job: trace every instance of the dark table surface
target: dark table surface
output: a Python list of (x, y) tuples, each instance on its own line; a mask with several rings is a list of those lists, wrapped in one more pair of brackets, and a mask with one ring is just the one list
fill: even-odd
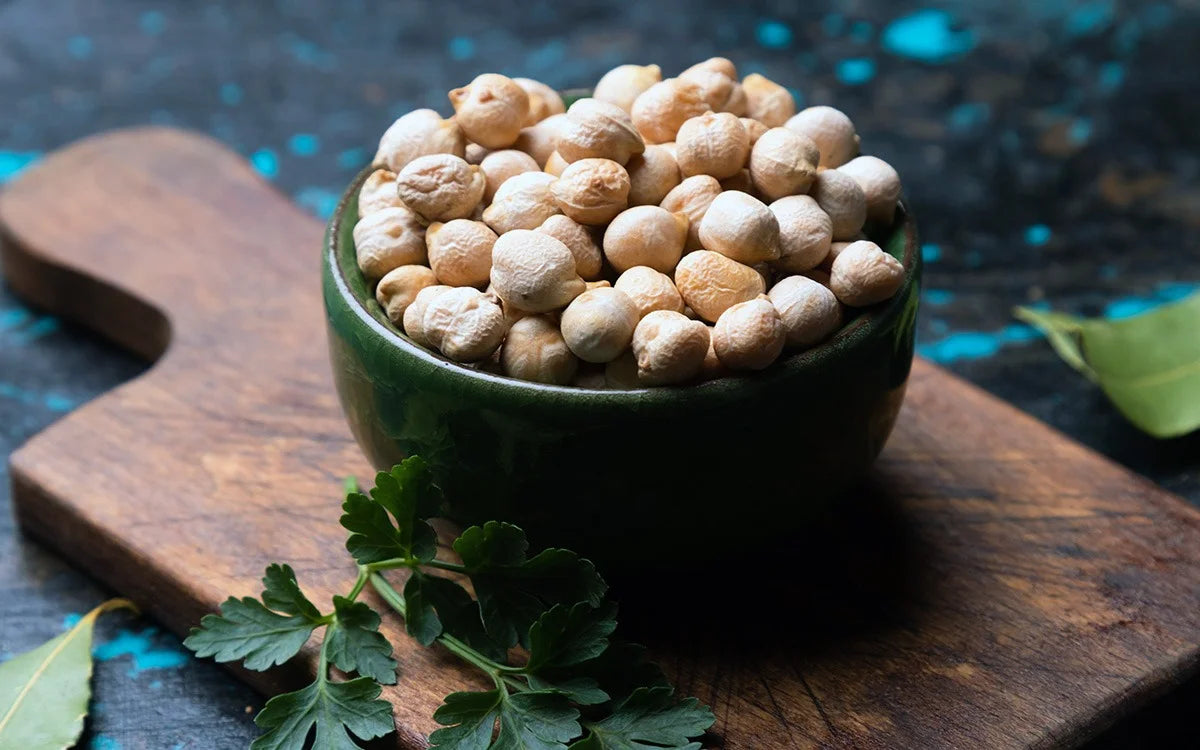
[[(793, 87), (801, 104), (833, 103), (855, 118), (865, 149), (897, 165), (919, 218), (928, 267), (918, 343), (921, 353), (1192, 501), (1200, 504), (1200, 433), (1168, 442), (1152, 440), (1128, 426), (1095, 389), (1058, 361), (1043, 340), (1012, 320), (1011, 307), (1033, 301), (1084, 314), (1126, 315), (1200, 289), (1200, 78), (1200, 2), (998, 0), (928, 4), (866, 0), (748, 3), (686, 1), (590, 4), (568, 0), (406, 3), (297, 0), (245, 3), (0, 0), (0, 183), (46, 152), (95, 131), (150, 122), (209, 132), (246, 156), (308, 211), (325, 216), (348, 179), (373, 153), (378, 136), (394, 117), (419, 106), (447, 109), (444, 92), (487, 70), (533, 77), (560, 88), (588, 85), (616, 63), (657, 61), (668, 73), (717, 53)], [(251, 719), (262, 699), (220, 668), (188, 657), (175, 637), (146, 620), (112, 615), (99, 628), (94, 703), (84, 747), (114, 750), (244, 747), (255, 734)], [(0, 285), (0, 453), (6, 454), (63, 413), (141, 372), (145, 365), (73, 326), (26, 307)], [(6, 481), (0, 491), (0, 660), (61, 632), (65, 620), (112, 595), (66, 561), (22, 538), (11, 519)], [(1195, 738), (1188, 721), (1200, 706), (1200, 688), (1193, 681), (1111, 730), (1095, 748), (1174, 747)]]

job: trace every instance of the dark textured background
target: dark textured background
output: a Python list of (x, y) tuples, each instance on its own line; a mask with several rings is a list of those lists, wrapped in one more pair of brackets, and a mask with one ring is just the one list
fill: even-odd
[[(151, 122), (203, 130), (228, 143), (308, 210), (323, 216), (393, 118), (417, 106), (447, 109), (444, 92), (487, 70), (534, 77), (560, 88), (592, 84), (606, 69), (623, 62), (658, 62), (669, 73), (716, 53), (793, 87), (801, 104), (833, 103), (855, 118), (865, 148), (898, 166), (920, 220), (928, 267), (919, 342), (922, 353), (1193, 501), (1200, 502), (1200, 434), (1164, 443), (1141, 435), (1114, 413), (1097, 390), (1059, 363), (1042, 339), (1010, 318), (1012, 305), (1034, 302), (1085, 314), (1130, 315), (1200, 289), (1200, 78), (1200, 3), (1031, 0), (926, 3), (850, 0), (837, 3), (607, 2), (380, 3), (306, 0), (242, 3), (0, 0), (0, 183), (46, 152), (97, 130)], [(110, 616), (99, 629), (95, 702), (85, 747), (111, 750), (242, 748), (255, 733), (250, 717), (262, 700), (217, 667), (191, 659), (152, 622)], [(0, 453), (6, 453), (68, 410), (140, 372), (144, 365), (73, 327), (28, 308), (0, 285)], [(65, 620), (110, 596), (83, 573), (19, 536), (10, 518), (6, 480), (0, 493), (0, 660), (61, 631)], [(1194, 746), (1200, 689), (1193, 683), (1108, 734), (1097, 748)]]

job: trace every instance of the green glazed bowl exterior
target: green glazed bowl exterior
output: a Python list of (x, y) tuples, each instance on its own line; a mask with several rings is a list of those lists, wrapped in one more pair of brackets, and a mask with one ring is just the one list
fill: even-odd
[(323, 259), (323, 284), (332, 368), (340, 400), (355, 438), (373, 465), (384, 470), (408, 455), (419, 454), (428, 462), (447, 499), (447, 516), (464, 524), (503, 519), (524, 526), (535, 546), (567, 546), (592, 557), (625, 562), (648, 555), (666, 561), (675, 555), (720, 556), (718, 541), (736, 534), (791, 535), (830, 501), (863, 478), (886, 441), (899, 409), (912, 362), (921, 260), (913, 220), (901, 210), (892, 226), (869, 234), (905, 265), (906, 279), (895, 297), (858, 315), (824, 345), (782, 359), (764, 371), (685, 386), (622, 391), (595, 390), (536, 384), (461, 366), (414, 344), (388, 320), (356, 266), (353, 237), (359, 187), (372, 170), (366, 169), (349, 185), (328, 226)]

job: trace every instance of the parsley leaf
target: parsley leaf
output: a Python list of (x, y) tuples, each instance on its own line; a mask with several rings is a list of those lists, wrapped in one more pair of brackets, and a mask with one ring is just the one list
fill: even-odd
[(317, 609), (304, 595), (298, 585), (293, 569), (287, 564), (272, 564), (266, 568), (263, 579), (264, 587), (261, 597), (267, 608), (284, 614), (301, 616), (314, 621), (322, 616)]
[(603, 691), (618, 703), (624, 700), (637, 689), (643, 687), (669, 687), (670, 683), (660, 668), (649, 659), (647, 649), (640, 645), (618, 640), (611, 640), (608, 648), (597, 657), (574, 666), (569, 671), (559, 670), (544, 670), (538, 678), (556, 682), (573, 677), (584, 676), (595, 680)]
[(530, 654), (524, 670), (529, 673), (535, 673), (544, 668), (567, 667), (599, 656), (608, 646), (607, 637), (616, 629), (615, 613), (617, 608), (609, 602), (598, 609), (586, 602), (580, 602), (572, 606), (556, 605), (542, 614), (531, 626), (528, 639)]
[(527, 558), (528, 543), (522, 530), (515, 525), (490, 521), (486, 525), (467, 528), (452, 545), (462, 559), (477, 594), (488, 633), (502, 645), (508, 648), (521, 640), (522, 645), (528, 646), (528, 630), (540, 615), (555, 604), (573, 604), (584, 601), (599, 607), (607, 587), (591, 562), (568, 550), (548, 549), (531, 558)]
[(502, 696), (499, 735), (492, 746), (493, 750), (566, 750), (565, 743), (579, 736), (582, 730), (578, 722), (579, 711), (570, 706), (565, 696), (555, 692), (543, 692), (537, 691)]
[(378, 698), (381, 691), (379, 685), (368, 677), (360, 677), (347, 682), (333, 683), (320, 674), (315, 682), (298, 691), (279, 695), (269, 700), (255, 719), (257, 726), (268, 731), (251, 743), (250, 750), (304, 750), (308, 738), (315, 728), (314, 747), (323, 750), (353, 750), (361, 748), (351, 737), (350, 733), (365, 741), (394, 731), (391, 705)]
[(567, 696), (569, 700), (581, 706), (586, 706), (602, 704), (610, 700), (610, 695), (600, 688), (597, 680), (591, 677), (565, 677), (556, 682), (534, 674), (528, 674), (526, 678), (530, 688), (537, 691), (554, 691), (562, 693)]
[(439, 579), (414, 570), (405, 585), (403, 594), (406, 605), (405, 616), (406, 632), (424, 646), (429, 647), (443, 631), (443, 625), (436, 612), (432, 599), (432, 589), (437, 585), (433, 582)]
[(690, 742), (690, 738), (703, 734), (714, 723), (715, 718), (709, 709), (693, 697), (677, 703), (670, 687), (638, 688), (614, 709), (611, 715), (600, 721), (586, 724), (589, 733), (587, 737), (572, 744), (570, 750), (660, 750), (665, 747), (674, 750), (699, 750), (701, 746), (699, 742)]
[(498, 689), (485, 692), (458, 692), (450, 694), (434, 714), (434, 720), (445, 726), (432, 732), (428, 738), (432, 747), (447, 750), (472, 750), (488, 748), (491, 743), (495, 722), (499, 717), (502, 698)]
[(357, 671), (360, 675), (371, 678), (382, 684), (395, 684), (397, 663), (391, 656), (392, 646), (378, 630), (381, 621), (379, 615), (365, 603), (352, 601), (340, 596), (334, 596), (335, 620), (326, 635), (326, 646), (328, 657), (333, 664), (345, 672)]
[(413, 572), (405, 586), (404, 593), (406, 604), (405, 620), (407, 632), (423, 645), (428, 646), (439, 636), (444, 633), (454, 636), (492, 660), (504, 661), (508, 650), (497, 643), (486, 633), (478, 604), (461, 585), (447, 578), (425, 574), (418, 570)]
[(346, 548), (359, 564), (368, 564), (397, 557), (403, 557), (406, 551), (403, 538), (389, 518), (385, 509), (366, 495), (357, 492), (347, 493), (343, 506), (343, 514), (340, 519), (341, 526), (351, 532), (346, 542)]
[[(442, 501), (440, 490), (434, 485), (427, 465), (418, 457), (414, 456), (393, 467), (391, 471), (377, 473), (375, 487), (370, 490), (370, 498), (358, 492), (347, 493), (340, 522), (351, 534), (346, 544), (348, 550), (361, 565), (393, 558), (412, 557), (424, 562), (433, 559), (437, 549), (436, 533), (425, 520), (438, 512)], [(395, 518), (395, 526), (388, 516)]]

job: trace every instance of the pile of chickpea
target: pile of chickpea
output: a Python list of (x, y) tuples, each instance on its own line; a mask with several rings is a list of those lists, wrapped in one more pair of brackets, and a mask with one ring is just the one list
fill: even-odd
[(846, 309), (875, 305), (893, 296), (905, 278), (902, 264), (862, 234), (868, 222), (884, 231), (892, 224), (902, 186), (895, 170), (879, 158), (859, 155), (859, 139), (848, 116), (826, 105), (798, 112), (788, 89), (756, 73), (739, 80), (732, 61), (714, 57), (663, 81), (659, 66), (622, 65), (604, 74), (591, 95), (565, 108), (560, 94), (538, 81), (487, 74), (448, 94), (456, 114), (448, 119), (427, 108), (404, 115), (386, 131), (358, 199), (359, 220), (353, 231), (358, 264), (389, 318), (415, 342), (453, 360), (529, 381), (594, 388), (630, 388), (686, 383), (770, 366), (785, 349), (802, 350), (820, 344), (842, 326)]

